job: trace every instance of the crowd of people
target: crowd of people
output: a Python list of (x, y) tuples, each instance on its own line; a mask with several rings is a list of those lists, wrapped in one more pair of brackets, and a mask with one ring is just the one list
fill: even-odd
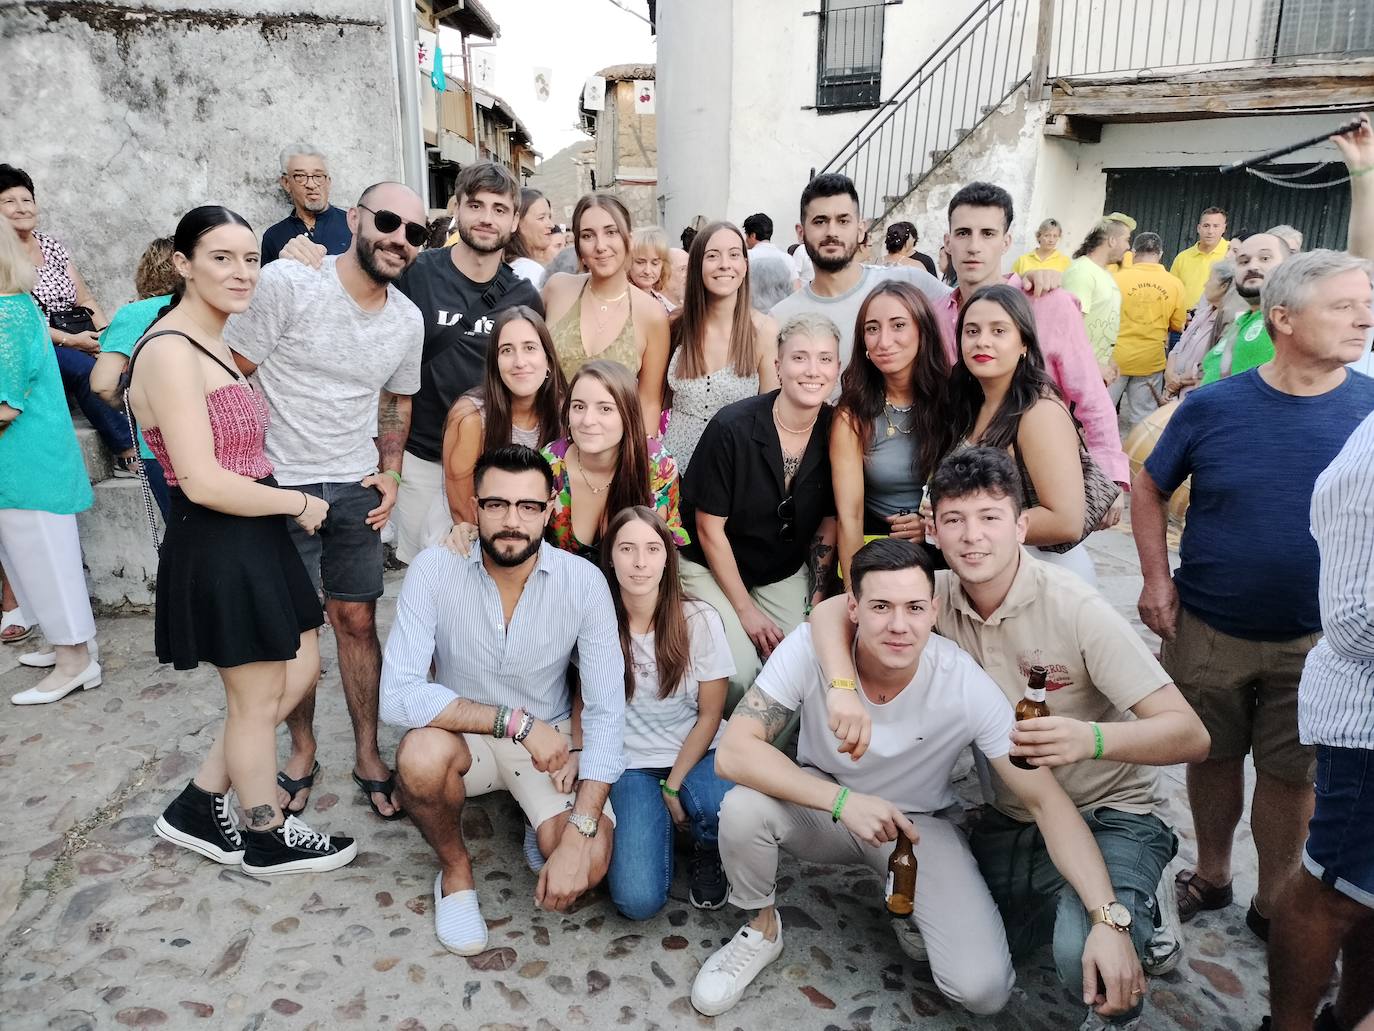
[[(784, 950), (777, 881), (780, 856), (883, 873), (903, 837), (921, 868), (909, 915), (892, 920), (896, 947), (926, 964), (944, 995), (977, 1015), (1007, 1004), (1019, 956), (1048, 944), (1062, 985), (1087, 1008), (1082, 1027), (1143, 1027), (1149, 979), (1179, 964), (1188, 919), (1233, 904), (1231, 868), (1248, 756), (1257, 771), (1250, 818), (1260, 875), (1244, 924), (1269, 946), (1273, 1029), (1374, 1029), (1374, 909), (1374, 382), (1349, 366), (1370, 362), (1374, 138), (1368, 122), (1337, 141), (1352, 177), (1350, 251), (1300, 251), (1287, 226), (1228, 240), (1223, 211), (1203, 211), (1196, 243), (1164, 269), (1162, 239), (1119, 212), (1098, 221), (1069, 259), (1052, 218), (1008, 273), (1012, 196), (994, 183), (970, 182), (951, 197), (938, 265), (907, 221), (886, 227), (882, 264), (863, 260), (870, 233), (852, 181), (825, 173), (802, 188), (795, 248), (778, 249), (770, 217), (694, 223), (676, 249), (604, 191), (577, 201), (566, 247), (546, 199), (493, 162), (463, 168), (446, 218), (430, 223), (420, 196), (395, 181), (370, 185), (347, 210), (331, 206), (327, 158), (307, 144), (282, 151), (281, 182), (293, 209), (261, 236), (227, 206), (196, 206), (142, 258), (135, 301), (106, 319), (61, 243), (38, 231), (33, 179), (16, 167), (0, 172), (0, 559), (13, 594), (6, 644), (39, 626), (52, 650), (23, 654), (22, 663), (53, 670), (13, 702), (48, 704), (103, 680), (74, 515), (93, 501), (67, 406), (70, 395), (162, 516), (154, 623), (157, 659), (182, 670), (212, 664), (226, 690), (225, 722), (197, 772), (156, 821), (157, 836), (255, 875), (332, 871), (353, 861), (359, 843), (301, 820), (320, 769), (314, 725), (322, 627), (331, 633), (355, 741), (352, 780), (378, 819), (411, 819), (435, 853), (434, 915), (439, 944), (468, 957), (488, 947), (461, 811), (468, 798), (503, 789), (518, 803), (537, 905), (564, 911), (601, 882), (629, 921), (661, 913), (683, 848), (692, 906), (741, 908), (749, 919), (697, 972), (690, 999), (703, 1015), (728, 1012)], [(1127, 495), (1144, 584), (1138, 611), (1163, 643), (1159, 657), (1098, 591), (1087, 537), (1120, 521)], [(1197, 863), (1171, 875), (1177, 850), (1156, 768), (1186, 763)], [(389, 538), (407, 569), (384, 647), (376, 623)], [(986, 805), (966, 811), (952, 787), (954, 765), (972, 748)], [(1142, 420), (1160, 420), (1160, 438), (1133, 478), (1121, 436)], [(1170, 497), (1192, 484), (1177, 570), (1165, 542)], [(379, 722), (404, 730), (392, 764), (378, 748)], [(1047, 692), (1049, 714), (1018, 720), (1017, 701)], [(1316, 1015), (1341, 954), (1336, 1000)], [(292, 747), (280, 765), (275, 732), (284, 722)]]

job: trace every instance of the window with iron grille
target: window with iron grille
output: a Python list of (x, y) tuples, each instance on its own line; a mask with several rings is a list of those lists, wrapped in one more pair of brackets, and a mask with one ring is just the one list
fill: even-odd
[(816, 108), (820, 110), (846, 110), (877, 107), (881, 102), (881, 71), (886, 0), (821, 0), (819, 16)]

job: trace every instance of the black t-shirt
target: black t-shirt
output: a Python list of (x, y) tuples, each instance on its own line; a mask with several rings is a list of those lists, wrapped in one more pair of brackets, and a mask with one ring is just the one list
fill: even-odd
[(472, 281), (454, 266), (449, 248), (425, 250), (397, 281), (398, 288), (421, 310), (425, 325), (420, 388), (413, 400), (411, 427), (406, 450), (421, 459), (441, 461), (444, 425), (450, 407), (457, 398), (482, 382), (493, 315), (510, 306), (526, 305), (543, 314), (543, 302), (534, 286), (503, 263), (493, 279), (485, 284)]
[(779, 507), (785, 499), (781, 448), (771, 409), (780, 391), (738, 401), (720, 410), (705, 428), (681, 483), (681, 517), (693, 543), (681, 549), (684, 556), (703, 565), (708, 564), (696, 529), (696, 511), (726, 518), (725, 530), (743, 583), (748, 589), (777, 582), (795, 573), (805, 563), (812, 540), (822, 520), (835, 512), (827, 441), (834, 409), (823, 404), (789, 492), (793, 502), (790, 539), (784, 542)]

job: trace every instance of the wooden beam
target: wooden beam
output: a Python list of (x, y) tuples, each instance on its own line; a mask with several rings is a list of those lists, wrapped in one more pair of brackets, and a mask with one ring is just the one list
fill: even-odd
[(1329, 111), (1362, 110), (1368, 107), (1372, 89), (1366, 86), (1324, 90), (1270, 92), (1266, 91), (1247, 91), (1207, 97), (1177, 96), (1144, 98), (1128, 96), (1090, 100), (1082, 99), (1051, 101), (1049, 116), (1065, 116), (1095, 119), (1101, 121), (1164, 121), (1239, 116), (1264, 113), (1295, 113)]
[(1055, 11), (1058, 5), (1056, 0), (1040, 0), (1039, 7), (1034, 57), (1029, 82), (1031, 99), (1043, 99), (1045, 91), (1052, 46)]
[(1043, 134), (1047, 137), (1063, 139), (1071, 142), (1086, 143), (1100, 143), (1102, 128), (1102, 122), (1066, 115), (1059, 115), (1049, 118), (1043, 129)]

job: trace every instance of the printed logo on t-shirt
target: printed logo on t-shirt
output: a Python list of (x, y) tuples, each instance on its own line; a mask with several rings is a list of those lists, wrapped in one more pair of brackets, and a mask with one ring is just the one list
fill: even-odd
[(481, 316), (476, 322), (471, 330), (466, 335), (472, 336), (481, 335), (489, 335), (494, 327), (494, 320), (488, 316)]
[(1038, 649), (1029, 653), (1021, 653), (1017, 655), (1017, 664), (1022, 676), (1028, 679), (1033, 666), (1044, 666), (1048, 671), (1046, 682), (1046, 690), (1051, 692), (1072, 686), (1072, 681), (1067, 665), (1046, 660)]
[(1248, 342), (1252, 342), (1258, 339), (1264, 330), (1264, 325), (1263, 320), (1256, 320), (1253, 324), (1247, 327), (1242, 338)]
[(438, 325), (444, 327), (450, 327), (458, 324), (462, 319), (464, 313), (458, 312), (451, 313), (443, 310), (438, 310), (436, 320)]

